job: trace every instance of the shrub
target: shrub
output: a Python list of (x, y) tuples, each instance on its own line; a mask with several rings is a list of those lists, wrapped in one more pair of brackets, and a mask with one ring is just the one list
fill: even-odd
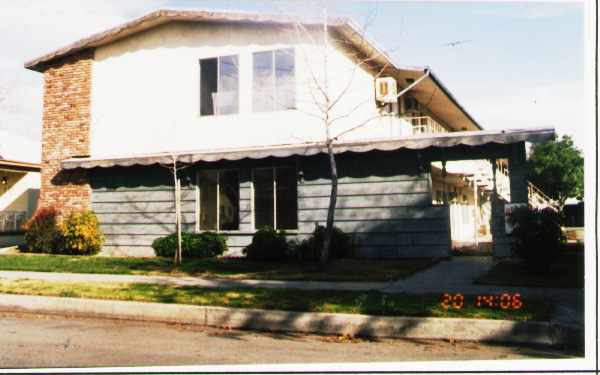
[(56, 253), (62, 246), (62, 235), (58, 223), (59, 211), (55, 208), (52, 207), (48, 208), (39, 208), (36, 212), (23, 226), (25, 232), (24, 236), (27, 248), (22, 250), (26, 252), (45, 253)]
[[(320, 260), (321, 255), (324, 244), (326, 227), (320, 225), (315, 227), (312, 236), (295, 244), (295, 251), (301, 260), (316, 261)], [(330, 246), (329, 259), (337, 259), (346, 257), (350, 254), (351, 244), (350, 236), (338, 228), (334, 226)]]
[(288, 244), (285, 237), (285, 232), (281, 231), (277, 232), (273, 227), (266, 226), (259, 229), (253, 236), (251, 244), (244, 248), (243, 252), (249, 260), (264, 261), (280, 261), (286, 259), (288, 251)]
[(59, 226), (63, 239), (63, 248), (58, 251), (62, 253), (76, 255), (90, 255), (97, 254), (101, 249), (103, 241), (103, 235), (100, 228), (99, 222), (95, 214), (91, 211), (84, 211), (80, 212), (73, 212), (64, 217)]
[(514, 238), (513, 247), (514, 252), (524, 260), (529, 270), (535, 273), (543, 273), (548, 271), (550, 266), (555, 262), (565, 239), (560, 227), (561, 219), (560, 214), (549, 208), (541, 210), (525, 208), (521, 208), (514, 210), (509, 219), (514, 227), (512, 234)]
[[(193, 233), (182, 232), (182, 258), (203, 258), (214, 257), (223, 254), (227, 249), (226, 237), (222, 235), (213, 232)], [(177, 248), (177, 233), (155, 239), (151, 245), (154, 250), (156, 255), (162, 257), (173, 257)]]

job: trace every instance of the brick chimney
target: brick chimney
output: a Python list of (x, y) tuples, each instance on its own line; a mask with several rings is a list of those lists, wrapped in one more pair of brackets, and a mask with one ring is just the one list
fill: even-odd
[(48, 207), (53, 206), (65, 212), (89, 208), (90, 204), (91, 192), (87, 171), (66, 171), (61, 169), (60, 165), (61, 161), (72, 157), (89, 155), (90, 149), (91, 91), (91, 80), (93, 56), (93, 50), (84, 50), (52, 63), (43, 71), (44, 79), (43, 112), (41, 169), (41, 187), (38, 207)]

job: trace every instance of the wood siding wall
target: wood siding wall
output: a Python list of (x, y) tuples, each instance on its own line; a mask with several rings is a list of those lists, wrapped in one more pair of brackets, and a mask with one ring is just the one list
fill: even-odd
[[(105, 236), (105, 243), (103, 247), (103, 254), (114, 255), (149, 256), (155, 255), (150, 245), (155, 238), (172, 233), (175, 228), (175, 216), (174, 195), (171, 181), (172, 177), (169, 171), (162, 167), (131, 167), (123, 168), (97, 169), (91, 174), (92, 192), (92, 208), (96, 213), (100, 221), (102, 230)], [(190, 177), (182, 182), (182, 206), (183, 226), (184, 230), (192, 231), (195, 226), (195, 213), (196, 205), (195, 188)]]
[[(414, 153), (407, 152), (387, 154), (375, 152), (364, 154), (345, 154), (338, 157), (339, 187), (336, 215), (336, 226), (353, 235), (354, 255), (358, 257), (412, 257), (449, 255), (450, 243), (448, 207), (431, 205), (431, 182), (428, 164), (419, 162)], [(173, 232), (175, 225), (173, 194), (170, 172), (165, 168), (156, 166), (98, 169), (92, 172), (92, 207), (99, 217), (106, 239), (103, 253), (115, 255), (154, 255), (150, 244), (156, 238)], [(311, 234), (316, 224), (325, 225), (330, 188), (327, 159), (323, 155), (299, 159), (244, 161), (206, 165), (185, 169), (182, 185), (182, 204), (184, 230), (194, 231), (196, 215), (195, 172), (201, 168), (237, 168), (240, 174), (240, 230), (226, 233), (231, 254), (240, 255), (243, 248), (249, 244), (253, 234), (251, 168), (279, 165), (296, 166), (299, 172), (298, 191), (298, 230), (292, 233), (302, 239)]]
[[(449, 255), (450, 243), (448, 207), (432, 206), (430, 171), (428, 165), (420, 165), (415, 153), (408, 152), (389, 154), (372, 152), (367, 154), (345, 154), (338, 157), (339, 182), (335, 221), (335, 225), (348, 233), (352, 234), (354, 255), (358, 257), (402, 257), (445, 256)], [(299, 235), (305, 236), (311, 233), (316, 223), (325, 225), (330, 190), (329, 179), (325, 177), (329, 175), (327, 160), (322, 157), (314, 157), (301, 164), (305, 175), (298, 187), (298, 205)]]

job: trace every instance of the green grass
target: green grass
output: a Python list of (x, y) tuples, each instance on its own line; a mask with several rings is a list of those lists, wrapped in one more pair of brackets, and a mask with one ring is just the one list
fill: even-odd
[(393, 316), (448, 317), (545, 321), (550, 318), (551, 306), (547, 301), (532, 299), (524, 300), (522, 309), (510, 310), (475, 308), (472, 302), (474, 298), (467, 296), (463, 309), (444, 309), (441, 305), (441, 295), (399, 295), (376, 292), (330, 291), (314, 291), (283, 289), (211, 289), (196, 287), (147, 284), (46, 282), (31, 280), (18, 280), (10, 281), (0, 279), (0, 293), (87, 298), (149, 302), (220, 306), (236, 308), (250, 308), (310, 312), (344, 313)]
[(254, 262), (239, 258), (184, 259), (182, 266), (178, 268), (173, 268), (171, 259), (159, 258), (132, 258), (35, 254), (16, 254), (14, 255), (0, 255), (0, 270), (76, 273), (155, 275), (188, 276), (196, 276), (206, 278), (290, 280), (309, 281), (388, 281), (401, 279), (432, 266), (438, 260), (427, 258), (422, 258), (395, 260), (376, 260), (344, 259), (332, 261), (327, 267), (321, 268), (316, 264), (293, 261), (285, 262)]
[(562, 254), (552, 267), (547, 274), (535, 274), (528, 271), (524, 263), (519, 260), (505, 260), (498, 263), (486, 274), (475, 280), (475, 284), (495, 285), (529, 287), (560, 288), (583, 288), (584, 284), (584, 256), (577, 254)]

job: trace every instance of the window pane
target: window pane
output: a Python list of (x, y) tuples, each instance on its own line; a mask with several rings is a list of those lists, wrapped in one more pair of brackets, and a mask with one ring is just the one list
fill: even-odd
[(219, 222), (220, 230), (237, 230), (239, 227), (239, 184), (237, 171), (221, 171), (219, 175)]
[(216, 215), (217, 211), (217, 198), (216, 194), (217, 190), (217, 171), (201, 171), (199, 174), (200, 202), (200, 229), (209, 230), (217, 230), (217, 219)]
[(277, 201), (276, 207), (277, 229), (297, 229), (297, 181), (295, 168), (277, 168), (276, 171), (276, 203)]
[(259, 52), (253, 54), (253, 112), (269, 111), (274, 109), (274, 87), (273, 64), (273, 54), (271, 50), (267, 52)]
[(275, 95), (277, 99), (276, 104), (281, 109), (286, 109), (295, 108), (295, 58), (294, 49), (275, 50), (275, 69), (276, 91)]
[(217, 92), (217, 61), (216, 57), (211, 59), (205, 59), (200, 61), (200, 83), (201, 87), (200, 98), (200, 109), (201, 115), (214, 115), (213, 98), (213, 94)]
[(227, 114), (238, 113), (238, 88), (239, 84), (238, 77), (238, 60), (237, 56), (227, 56), (219, 58), (219, 69), (218, 94), (213, 96), (213, 100), (216, 100), (217, 114)]
[(274, 208), (273, 185), (273, 169), (254, 169), (253, 174), (254, 200), (255, 229), (259, 229), (265, 226), (274, 226)]

